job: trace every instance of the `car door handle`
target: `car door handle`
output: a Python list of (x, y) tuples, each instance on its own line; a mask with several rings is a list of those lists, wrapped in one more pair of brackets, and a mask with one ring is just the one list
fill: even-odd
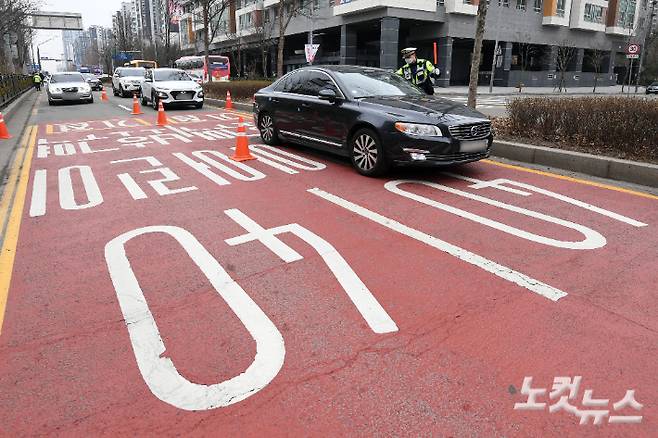
[(305, 108), (311, 107), (310, 106), (310, 104), (308, 103), (302, 103), (301, 106)]
[(281, 101), (277, 98), (270, 98), (271, 102), (277, 103)]

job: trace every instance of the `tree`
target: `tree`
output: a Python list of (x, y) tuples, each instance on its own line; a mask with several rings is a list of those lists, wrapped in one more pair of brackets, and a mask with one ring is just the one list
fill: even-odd
[(209, 60), (209, 55), (210, 45), (215, 38), (221, 26), (221, 19), (225, 11), (230, 6), (231, 0), (194, 0), (194, 15), (195, 21), (200, 21), (203, 25), (203, 41), (205, 61), (206, 65), (210, 65)]
[(178, 57), (180, 53), (180, 49), (176, 43), (172, 46), (171, 35), (173, 26), (178, 24), (177, 23), (178, 14), (181, 9), (181, 0), (165, 0), (166, 2), (164, 13), (165, 26), (164, 33), (164, 57), (165, 65), (170, 66)]
[(16, 44), (19, 65), (23, 65), (27, 57), (27, 49), (31, 46), (33, 33), (26, 23), (29, 15), (37, 10), (41, 3), (39, 0), (0, 0), (0, 71), (14, 71), (14, 61), (12, 53), (5, 53), (5, 39), (8, 38), (12, 45)]
[(292, 18), (301, 14), (305, 7), (305, 0), (279, 0), (276, 12), (277, 16), (278, 28), (277, 67), (277, 76), (280, 77), (283, 75), (283, 66), (285, 42), (285, 33)]
[(563, 45), (560, 45), (557, 50), (556, 67), (559, 72), (558, 91), (562, 93), (563, 87), (566, 92), (565, 81), (565, 75), (567, 70), (573, 59), (576, 54), (576, 48)]
[(595, 73), (594, 78), (594, 82), (593, 89), (592, 93), (596, 93), (596, 89), (598, 81), (603, 65), (603, 63), (606, 58), (606, 51), (596, 48), (587, 52), (586, 60), (592, 67)]
[(488, 3), (486, 0), (480, 0), (478, 5), (474, 46), (472, 55), (471, 64), (469, 84), (468, 100), (467, 105), (472, 108), (476, 108), (477, 91), (483, 39), (485, 28)]

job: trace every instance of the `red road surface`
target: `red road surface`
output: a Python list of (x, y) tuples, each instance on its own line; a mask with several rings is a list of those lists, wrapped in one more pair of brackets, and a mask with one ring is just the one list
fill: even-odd
[[(232, 155), (233, 138), (206, 140), (192, 133), (221, 124), (235, 129), (234, 115), (218, 121), (195, 111), (202, 121), (192, 122), (182, 116), (174, 126), (182, 137), (153, 139), (148, 127), (129, 121), (124, 129), (97, 122), (81, 132), (40, 125), (41, 153), (35, 149), (0, 345), (0, 433), (5, 436), (46, 434), (71, 435), (240, 435), (583, 436), (654, 436), (658, 426), (658, 332), (656, 200), (481, 162), (450, 171), (482, 181), (508, 179), (563, 195), (626, 217), (632, 224), (538, 193), (526, 196), (493, 188), (471, 188), (472, 183), (433, 171), (398, 171), (386, 179), (361, 178), (346, 162), (288, 145), (280, 150), (326, 165), (324, 169), (306, 170), (288, 166), (288, 173), (258, 160), (243, 163), (265, 175), (247, 182), (214, 168), (210, 170), (230, 184), (218, 185), (173, 154), (203, 162), (191, 152), (206, 150)], [(186, 401), (204, 409), (189, 410), (175, 406), (187, 387), (175, 384), (158, 397), (146, 381), (166, 386), (167, 377), (140, 372), (135, 353), (149, 348), (151, 338), (136, 336), (137, 348), (131, 342), (129, 326), (149, 327), (143, 301), (113, 285), (106, 256), (108, 242), (131, 231), (154, 226), (171, 226), (187, 231), (238, 284), (276, 329), (269, 330), (252, 314), (255, 328), (264, 332), (255, 380), (272, 371), (272, 381), (227, 389), (224, 397), (201, 399), (192, 394)], [(253, 336), (203, 273), (174, 237), (160, 232), (136, 236), (125, 243), (125, 253), (166, 349), (153, 363), (171, 362), (182, 379), (202, 389), (244, 374), (258, 353)], [(571, 222), (590, 233), (591, 250), (558, 247), (524, 238), (388, 191), (383, 184), (396, 178), (435, 183)], [(297, 236), (286, 232), (275, 236), (303, 258), (286, 262), (258, 240), (231, 246), (224, 240), (248, 233), (225, 212), (235, 208), (266, 229), (297, 223), (326, 241), (340, 254), (398, 328), (377, 334), (358, 310), (319, 253)], [(556, 242), (586, 241), (582, 232), (414, 182), (398, 188)], [(524, 377), (533, 376), (533, 387), (552, 389), (554, 376), (582, 376), (581, 388), (570, 402), (579, 409), (610, 409), (609, 415), (643, 415), (640, 424), (609, 424), (607, 415), (600, 425), (578, 425), (579, 417), (566, 411), (549, 413), (548, 406), (558, 401), (545, 394), (536, 399), (548, 405), (540, 410), (514, 410), (529, 397), (520, 393)], [(467, 255), (465, 260), (381, 224), (308, 191), (314, 187), (485, 259), (481, 267)], [(555, 301), (511, 280), (515, 272), (567, 295)], [(611, 410), (630, 388), (644, 408)], [(92, 174), (101, 198), (86, 195), (80, 172)], [(594, 399), (610, 399), (607, 408), (583, 406), (583, 393), (589, 388)], [(119, 148), (109, 151), (82, 154), (78, 140), (91, 134), (107, 139), (86, 141), (92, 150)], [(125, 320), (118, 297), (122, 294), (131, 310), (142, 309)], [(118, 177), (127, 173), (138, 188), (130, 192)], [(120, 143), (118, 139), (148, 136), (145, 144)], [(482, 267), (495, 263), (505, 268), (496, 275)], [(286, 349), (281, 367), (276, 369), (278, 347)], [(164, 187), (148, 183), (166, 177)], [(219, 163), (237, 170), (233, 165), (214, 156)], [(36, 171), (43, 180), (34, 188)], [(506, 182), (505, 187), (529, 191)], [(126, 278), (125, 268), (116, 277)]]

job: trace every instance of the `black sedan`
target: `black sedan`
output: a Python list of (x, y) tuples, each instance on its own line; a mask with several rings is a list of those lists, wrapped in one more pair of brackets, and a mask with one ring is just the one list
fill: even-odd
[(82, 73), (83, 77), (93, 90), (98, 91), (100, 91), (104, 88), (100, 79), (94, 75), (89, 73)]
[(427, 95), (394, 73), (375, 68), (352, 66), (311, 66), (290, 72), (271, 85), (257, 92), (254, 101), (254, 119), (264, 143), (272, 145), (284, 140), (328, 151), (351, 158), (352, 163), (359, 173), (369, 176), (382, 175), (393, 165), (449, 165), (473, 162), (489, 156), (493, 137), (490, 121), (484, 115), (461, 104), (449, 100)]

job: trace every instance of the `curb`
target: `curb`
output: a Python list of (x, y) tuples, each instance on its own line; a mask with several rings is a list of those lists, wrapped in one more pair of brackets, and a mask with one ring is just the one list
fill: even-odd
[(552, 148), (499, 140), (494, 140), (491, 153), (494, 156), (517, 161), (553, 167), (594, 176), (658, 188), (658, 165), (607, 157), (603, 157), (585, 153), (561, 150)]
[[(245, 111), (251, 113), (253, 108), (252, 104), (242, 103), (233, 101), (233, 107), (238, 110)], [(205, 102), (209, 104), (220, 108), (224, 108), (225, 104), (225, 100), (216, 99), (212, 98), (205, 98)]]
[(7, 105), (3, 108), (1, 108), (1, 112), (2, 112), (6, 121), (9, 121), (12, 117), (15, 108), (19, 107), (28, 96), (33, 92), (34, 92), (34, 88), (29, 88), (31, 89), (26, 90), (22, 93), (16, 97)]

